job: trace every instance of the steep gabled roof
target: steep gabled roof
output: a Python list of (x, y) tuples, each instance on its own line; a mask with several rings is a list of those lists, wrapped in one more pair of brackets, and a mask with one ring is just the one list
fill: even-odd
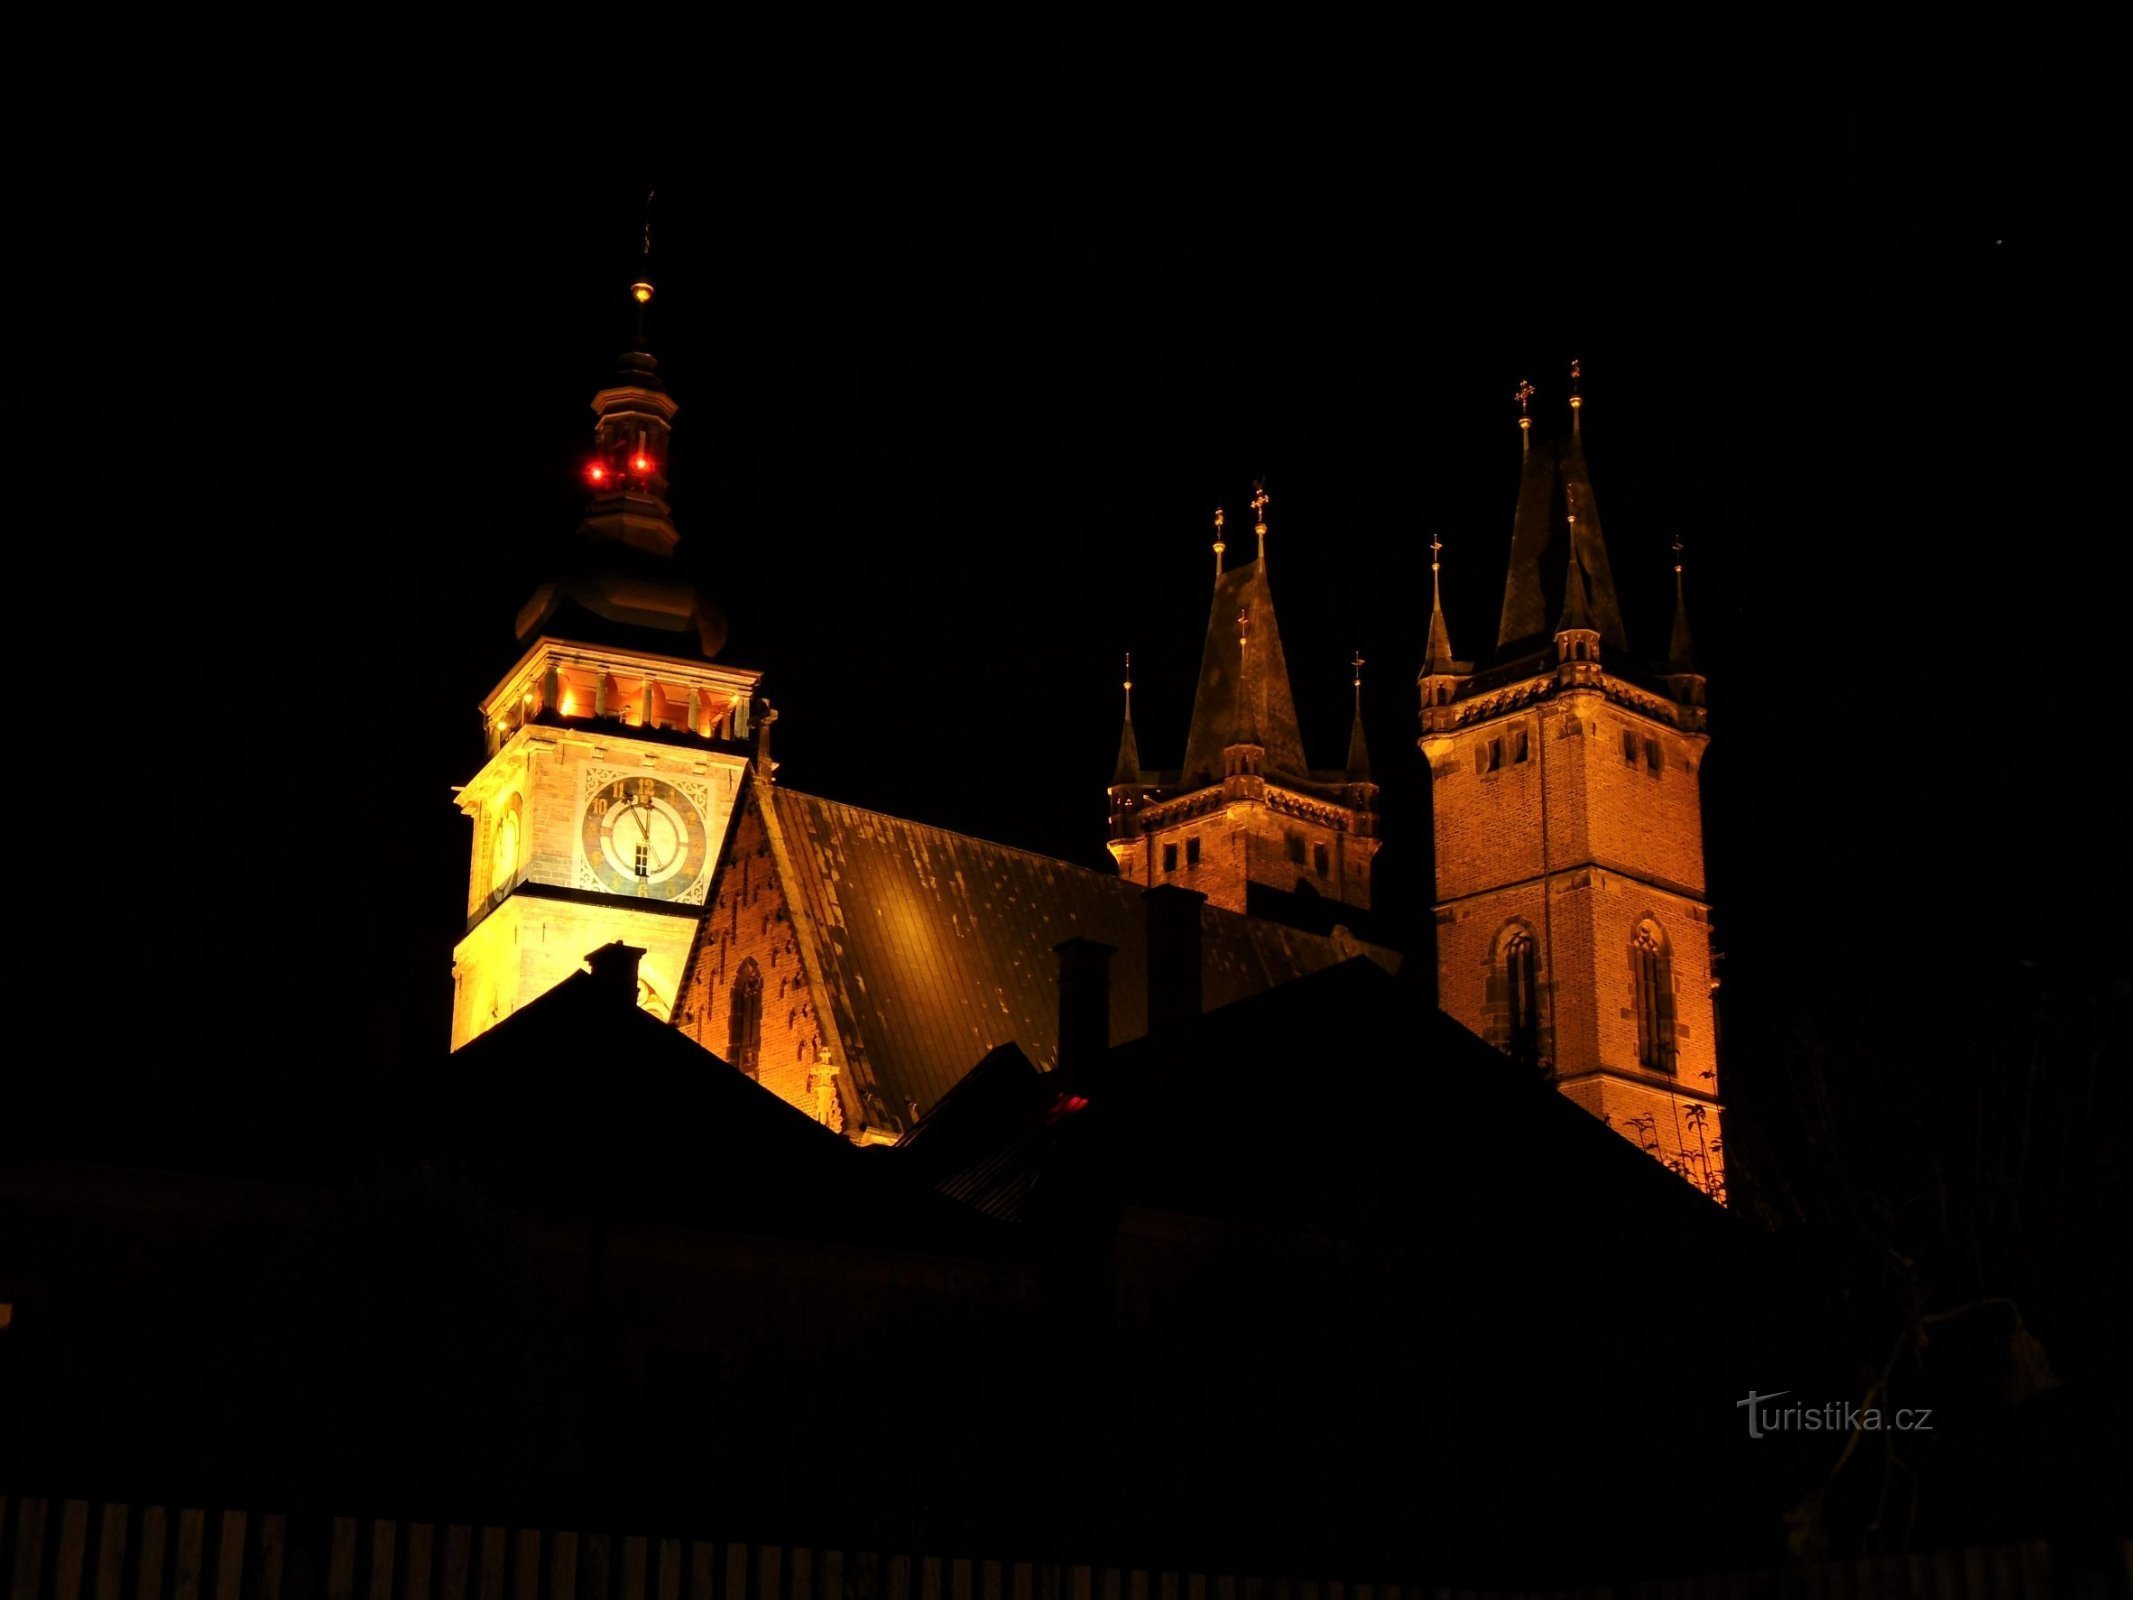
[[(1058, 1044), (1057, 943), (1076, 936), (1116, 946), (1110, 1034), (1117, 1043), (1145, 1033), (1145, 931), (1140, 888), (1107, 873), (760, 782), (750, 786), (744, 805), (774, 808), (771, 853), (819, 999), (826, 1001), (869, 1127), (894, 1131), (911, 1127), (910, 1106), (933, 1107), (988, 1051), (1013, 1042), (1043, 1071), (1056, 1064)], [(1366, 948), (1354, 940), (1303, 932), (1213, 908), (1202, 909), (1205, 1004), (1215, 1007), (1329, 966)]]
[[(1281, 639), (1263, 559), (1226, 571), (1216, 584), (1181, 777), (1188, 788), (1221, 781), (1224, 769), (1223, 752), (1241, 725), (1251, 725), (1264, 752), (1266, 775), (1309, 779)], [(1250, 660), (1240, 663), (1239, 611), (1250, 615)]]

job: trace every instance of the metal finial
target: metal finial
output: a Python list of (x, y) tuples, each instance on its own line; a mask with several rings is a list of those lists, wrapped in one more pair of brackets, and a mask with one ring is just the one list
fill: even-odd
[(643, 259), (639, 274), (630, 286), (630, 294), (640, 308), (638, 333), (641, 347), (644, 332), (642, 308), (653, 298), (654, 287), (650, 279), (649, 260), (652, 248), (651, 219), (651, 207), (656, 191), (648, 191), (646, 199), (641, 252)]
[(1522, 423), (1526, 417), (1529, 404), (1538, 391), (1530, 381), (1522, 379), (1514, 393), (1514, 397), (1520, 407)]
[(1353, 680), (1354, 686), (1359, 692), (1361, 680), (1361, 669), (1367, 663), (1358, 650), (1351, 657), (1351, 666), (1353, 670)]
[(1124, 677), (1123, 686), (1125, 698), (1125, 714), (1127, 722), (1131, 720), (1131, 695), (1134, 688), (1131, 661), (1131, 650), (1124, 653)]
[(1580, 360), (1573, 358), (1570, 364), (1570, 382), (1571, 390), (1569, 402), (1572, 413), (1573, 433), (1580, 430), (1582, 400), (1579, 391), (1579, 383), (1582, 373), (1582, 365)]
[(1255, 531), (1259, 545), (1259, 560), (1264, 561), (1264, 542), (1268, 531), (1264, 509), (1270, 504), (1270, 497), (1265, 490), (1263, 478), (1254, 482), (1254, 492), (1251, 503), (1255, 516)]
[(1672, 549), (1674, 553), (1674, 571), (1678, 578), (1683, 573), (1683, 558), (1684, 544), (1678, 532), (1672, 542)]
[(1213, 544), (1215, 559), (1215, 572), (1218, 583), (1223, 573), (1225, 552), (1227, 547), (1224, 536), (1225, 514), (1222, 508), (1218, 507), (1214, 513), (1214, 522), (1215, 536)]

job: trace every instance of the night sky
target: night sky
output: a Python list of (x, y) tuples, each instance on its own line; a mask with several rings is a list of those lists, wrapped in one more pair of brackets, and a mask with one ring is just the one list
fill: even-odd
[(45, 725), (89, 759), (45, 774), (131, 842), (63, 871), (44, 987), (90, 1025), (85, 1066), (146, 1074), (176, 1103), (294, 1076), (343, 1082), (442, 1053), (469, 838), (448, 791), (481, 765), (476, 702), (510, 664), (533, 553), (578, 516), (593, 395), (622, 343), (644, 189), (657, 187), (654, 348), (680, 406), (671, 476), (685, 562), (731, 619), (726, 660), (767, 670), (784, 782), (1100, 867), (1122, 650), (1135, 652), (1140, 750), (1151, 767), (1179, 760), (1208, 605), (1210, 513), (1225, 505), (1237, 554), (1254, 477), (1271, 490), (1270, 571), (1308, 749), (1320, 765), (1341, 760), (1355, 648), (1385, 811), (1382, 891), (1395, 926), (1427, 927), (1427, 786), (1413, 740), (1433, 533), (1444, 540), (1446, 607), (1460, 655), (1488, 659), (1519, 470), (1513, 387), (1530, 377), (1542, 430), (1564, 427), (1567, 362), (1584, 361), (1588, 453), (1635, 654), (1663, 653), (1677, 534), (1713, 708), (1705, 797), (1728, 1046), (1783, 1036), (1800, 1006), (1842, 1004), (1864, 1027), (1951, 1004), (2013, 961), (2046, 958), (2093, 914), (2103, 813), (2105, 563), (2098, 442), (2116, 405), (2099, 347), (2121, 290), (2081, 230), (2090, 180), (2074, 95), (2015, 51), (1897, 79), (1612, 80), (1578, 104), (1561, 85), (1469, 92), (1448, 64), (1406, 80), (1225, 92), (1218, 115), (1168, 86), (1094, 94), (1063, 119), (1053, 78), (1027, 104), (962, 105), (826, 87), (770, 125), (725, 111), (642, 142), (591, 137), (567, 160), (492, 131), (377, 147), (289, 134), (271, 182), (252, 161), (157, 159), (22, 204), (96, 292), (22, 318), (56, 338), (9, 383), (37, 438), (102, 460), (52, 495), (17, 605)]

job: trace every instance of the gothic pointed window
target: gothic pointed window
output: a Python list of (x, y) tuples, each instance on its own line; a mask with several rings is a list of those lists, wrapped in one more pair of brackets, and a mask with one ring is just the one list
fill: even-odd
[(1630, 953), (1634, 988), (1639, 1063), (1647, 1069), (1671, 1073), (1674, 1069), (1673, 1005), (1669, 956), (1663, 934), (1652, 922), (1640, 923), (1633, 936)]
[(739, 965), (731, 990), (727, 1060), (752, 1078), (759, 1076), (762, 999), (762, 982), (759, 969), (753, 958), (747, 958)]
[(1535, 942), (1529, 933), (1519, 931), (1504, 942), (1501, 973), (1505, 1005), (1507, 1049), (1514, 1058), (1526, 1062), (1539, 1062), (1539, 1015), (1535, 961)]

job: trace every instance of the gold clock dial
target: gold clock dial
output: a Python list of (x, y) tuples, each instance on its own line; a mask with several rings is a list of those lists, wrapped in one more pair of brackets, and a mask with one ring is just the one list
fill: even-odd
[(654, 777), (636, 776), (611, 781), (589, 796), (581, 825), (585, 861), (598, 881), (613, 893), (672, 900), (688, 892), (700, 876), (708, 858), (708, 828), (694, 803), (674, 785)]

